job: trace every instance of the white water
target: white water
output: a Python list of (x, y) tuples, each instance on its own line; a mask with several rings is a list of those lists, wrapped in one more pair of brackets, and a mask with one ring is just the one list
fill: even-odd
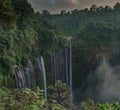
[(47, 90), (46, 77), (45, 66), (43, 57), (41, 57), (41, 64), (43, 77), (44, 83), (44, 91), (45, 99), (47, 99)]
[[(20, 69), (15, 68), (16, 72), (15, 76), (17, 87), (21, 89), (21, 88), (25, 88), (25, 87), (33, 89), (37, 87), (38, 86), (43, 89), (44, 89), (45, 97), (47, 100), (47, 90), (46, 77), (45, 66), (43, 57), (41, 57), (34, 61), (28, 60), (28, 64), (27, 67), (21, 66), (23, 67), (19, 68)], [(72, 94), (72, 49), (71, 38), (68, 38), (67, 41), (67, 46), (63, 49), (62, 49), (58, 52), (57, 53), (53, 53), (51, 56), (52, 73), (52, 75), (53, 83), (54, 83), (58, 80), (60, 80), (68, 85), (70, 89), (70, 93)]]
[(15, 71), (15, 76), (17, 88), (20, 88), (21, 89), (26, 87), (32, 89), (36, 88), (37, 87), (41, 87), (39, 88), (44, 89), (44, 95), (47, 100), (47, 92), (46, 81), (46, 77), (45, 66), (43, 57), (41, 57), (39, 58), (34, 62), (33, 62), (30, 60), (28, 60), (28, 64), (27, 67), (22, 66), (21, 68), (17, 68), (16, 66), (13, 67)]
[(68, 54), (67, 56), (68, 51), (66, 47), (65, 49), (65, 53), (66, 65), (65, 64), (66, 68), (66, 84), (69, 85), (69, 82), (68, 77), (69, 79), (68, 72)]
[(60, 80), (64, 83), (65, 83), (69, 86), (71, 95), (72, 93), (72, 49), (71, 38), (68, 38), (66, 42), (66, 47), (62, 49), (58, 52), (57, 53), (53, 53), (51, 56), (51, 61), (52, 59), (51, 63), (52, 67), (52, 76), (54, 80), (53, 84), (57, 81), (55, 80)]
[(71, 42), (71, 38), (69, 42), (70, 44), (70, 91), (72, 95), (72, 49)]

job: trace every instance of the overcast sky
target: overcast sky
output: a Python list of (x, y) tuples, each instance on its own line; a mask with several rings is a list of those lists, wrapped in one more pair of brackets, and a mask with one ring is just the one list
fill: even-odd
[(62, 11), (63, 9), (67, 10), (70, 10), (78, 8), (78, 9), (89, 8), (91, 5), (96, 4), (97, 6), (101, 6), (99, 5), (103, 6), (108, 5), (113, 6), (116, 2), (120, 2), (120, 0), (28, 0), (29, 2), (30, 3), (31, 3), (33, 8), (37, 11), (40, 11), (45, 9), (49, 11), (50, 12), (55, 13), (59, 13), (61, 9)]

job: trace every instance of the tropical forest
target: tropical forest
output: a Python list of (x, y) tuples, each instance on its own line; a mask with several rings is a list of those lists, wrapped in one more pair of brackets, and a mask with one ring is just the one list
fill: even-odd
[[(0, 110), (120, 110), (120, 2), (115, 2), (117, 3), (111, 5), (99, 6), (93, 3), (90, 7), (70, 9), (61, 9), (59, 13), (54, 9), (55, 13), (53, 13), (49, 10), (50, 6), (47, 2), (49, 3), (49, 0), (47, 0), (43, 3), (44, 0), (31, 0), (38, 5), (35, 6), (41, 7), (43, 10), (36, 10), (30, 0), (4, 0), (0, 0)], [(51, 0), (53, 5), (58, 2), (59, 6), (56, 7), (65, 6), (67, 2), (71, 7), (71, 4), (80, 3), (85, 0), (78, 1), (80, 0)], [(44, 9), (44, 6), (44, 5), (48, 7), (48, 9)], [(43, 6), (38, 6), (39, 3), (43, 5)], [(43, 4), (46, 3), (47, 5)]]

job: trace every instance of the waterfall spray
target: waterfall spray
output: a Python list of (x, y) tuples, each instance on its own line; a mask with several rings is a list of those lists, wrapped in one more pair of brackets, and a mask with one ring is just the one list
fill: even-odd
[(110, 65), (110, 64), (104, 56), (103, 59), (103, 60), (97, 70), (96, 73), (99, 78), (100, 81), (98, 85), (98, 92), (99, 90), (101, 100), (109, 101), (113, 101), (113, 100), (117, 102), (118, 101), (120, 101), (120, 78), (119, 71), (120, 67), (118, 66), (117, 68)]

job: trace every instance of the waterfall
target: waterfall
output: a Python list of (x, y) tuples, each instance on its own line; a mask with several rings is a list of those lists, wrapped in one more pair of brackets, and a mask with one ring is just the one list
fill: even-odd
[[(60, 80), (65, 83), (67, 82), (66, 79), (68, 80), (68, 75), (65, 73), (69, 73), (67, 72), (68, 70), (68, 65), (67, 64), (69, 63), (65, 61), (69, 60), (68, 59), (67, 55), (68, 56), (65, 52), (66, 52), (65, 49), (60, 50), (59, 52), (55, 53), (52, 54), (51, 63), (52, 61), (52, 68), (53, 76), (52, 74), (53, 79), (52, 77), (53, 81), (53, 84), (54, 82), (55, 84), (56, 80)], [(66, 59), (67, 57), (67, 60)], [(66, 66), (67, 65), (67, 68)]]
[[(24, 74), (22, 70), (22, 67), (20, 70), (16, 69), (15, 71), (15, 75), (16, 83), (17, 87), (22, 88), (26, 87), (25, 86), (25, 78)], [(17, 66), (13, 67), (16, 68), (16, 67)]]
[(70, 44), (70, 91), (72, 95), (72, 49), (71, 40), (71, 38), (69, 42)]
[[(43, 57), (40, 57), (33, 61), (29, 59), (28, 62), (27, 66), (22, 66), (18, 68), (16, 67), (18, 66), (14, 66), (15, 74), (16, 83), (17, 87), (21, 89), (26, 87), (32, 89), (39, 87), (44, 90), (44, 95), (47, 100), (47, 90), (46, 79), (45, 66)], [(66, 46), (57, 52), (53, 52), (51, 55), (51, 60), (52, 72), (52, 76), (53, 84), (57, 81), (55, 80), (60, 80), (68, 85), (70, 89), (70, 93), (72, 94), (72, 49), (71, 38), (68, 38), (66, 44)]]
[(69, 85), (69, 81), (68, 76), (69, 78), (68, 73), (68, 57), (67, 52), (68, 54), (68, 50), (69, 49), (65, 48), (65, 59), (66, 65), (65, 63), (66, 71), (66, 84)]
[(41, 64), (43, 77), (44, 83), (44, 93), (46, 100), (47, 98), (47, 90), (46, 79), (45, 66), (43, 57), (41, 57)]
[(57, 52), (55, 53), (54, 51), (51, 55), (51, 59), (52, 71), (53, 83), (57, 82), (56, 81), (56, 80), (60, 80), (64, 83), (65, 83), (69, 86), (71, 95), (72, 93), (72, 49), (71, 38), (68, 38), (66, 44), (66, 46), (64, 48)]
[(27, 88), (33, 89), (37, 87), (39, 87), (44, 90), (44, 95), (47, 100), (47, 92), (46, 79), (45, 66), (43, 57), (41, 57), (35, 60), (36, 61), (28, 60), (28, 63), (26, 67), (24, 66), (19, 67), (19, 68), (16, 66), (13, 67), (15, 71), (15, 76), (16, 84), (17, 88), (21, 88), (20, 89), (28, 87)]

